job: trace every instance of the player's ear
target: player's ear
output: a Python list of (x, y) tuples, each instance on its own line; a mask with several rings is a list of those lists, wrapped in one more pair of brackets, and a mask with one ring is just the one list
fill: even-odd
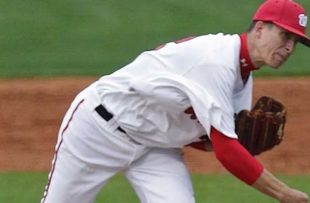
[(253, 31), (254, 31), (255, 35), (256, 38), (259, 39), (261, 38), (263, 30), (266, 25), (263, 21), (257, 21), (255, 24)]

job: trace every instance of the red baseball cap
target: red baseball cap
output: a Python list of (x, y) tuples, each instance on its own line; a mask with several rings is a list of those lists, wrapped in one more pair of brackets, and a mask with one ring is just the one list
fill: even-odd
[(298, 36), (298, 41), (307, 46), (310, 47), (310, 38), (306, 35), (307, 15), (304, 8), (300, 5), (292, 0), (266, 0), (258, 9), (254, 15), (253, 18), (254, 21), (268, 21)]

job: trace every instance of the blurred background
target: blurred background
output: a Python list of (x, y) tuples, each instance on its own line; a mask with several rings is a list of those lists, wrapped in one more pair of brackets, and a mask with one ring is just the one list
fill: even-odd
[[(249, 1), (241, 0), (228, 1), (224, 0), (194, 0), (190, 1), (184, 0), (157, 0), (153, 1), (141, 0), (121, 1), (109, 0), (0, 0), (0, 45), (1, 49), (0, 60), (0, 77), (21, 77), (75, 75), (101, 75), (119, 68), (132, 60), (142, 51), (149, 50), (163, 43), (186, 37), (221, 32), (229, 34), (240, 33), (247, 29), (256, 8), (263, 0), (253, 0)], [(310, 74), (310, 69), (307, 64), (309, 54), (304, 46), (297, 46), (297, 54), (293, 55), (287, 64), (279, 71), (272, 71), (268, 69), (260, 71), (259, 75), (293, 75)], [(310, 0), (298, 0), (305, 7), (310, 9)]]

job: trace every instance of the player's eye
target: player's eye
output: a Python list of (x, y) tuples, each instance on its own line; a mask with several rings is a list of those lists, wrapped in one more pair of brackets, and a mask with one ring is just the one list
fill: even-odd
[(283, 37), (283, 39), (287, 41), (287, 40), (291, 40), (296, 41), (296, 36), (289, 32), (285, 31), (284, 31), (281, 33)]

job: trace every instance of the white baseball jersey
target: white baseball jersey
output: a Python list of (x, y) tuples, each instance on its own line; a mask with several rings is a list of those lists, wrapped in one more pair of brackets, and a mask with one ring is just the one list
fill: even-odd
[[(198, 139), (201, 135), (210, 134), (210, 127), (213, 126), (227, 136), (237, 138), (234, 129), (234, 114), (242, 109), (249, 109), (251, 105), (252, 91), (252, 76), (245, 85), (241, 79), (240, 68), (240, 37), (236, 35), (228, 35), (219, 34), (215, 35), (207, 35), (198, 37), (178, 43), (176, 42), (169, 43), (157, 50), (147, 51), (138, 56), (133, 62), (112, 74), (101, 78), (95, 85), (102, 103), (113, 115), (118, 124), (125, 130), (128, 135), (138, 142), (150, 147), (181, 147)], [(183, 111), (192, 105), (199, 121), (190, 119)]]
[[(41, 203), (93, 203), (97, 194), (110, 178), (121, 171), (131, 184), (142, 203), (152, 202), (161, 203), (194, 203), (195, 199), (189, 173), (185, 164), (180, 148), (185, 145), (197, 140), (200, 136), (210, 132), (210, 126), (213, 126), (228, 136), (233, 138), (237, 137), (234, 131), (234, 113), (244, 108), (249, 108), (251, 103), (252, 80), (250, 76), (245, 86), (240, 73), (240, 39), (238, 35), (226, 35), (220, 34), (203, 36), (179, 43), (169, 43), (157, 50), (144, 52), (128, 65), (112, 74), (101, 78), (79, 93), (72, 103), (64, 118), (59, 131), (57, 144), (48, 183)], [(189, 107), (193, 107), (198, 120), (193, 120), (183, 111)], [(102, 107), (100, 112), (97, 107)]]

